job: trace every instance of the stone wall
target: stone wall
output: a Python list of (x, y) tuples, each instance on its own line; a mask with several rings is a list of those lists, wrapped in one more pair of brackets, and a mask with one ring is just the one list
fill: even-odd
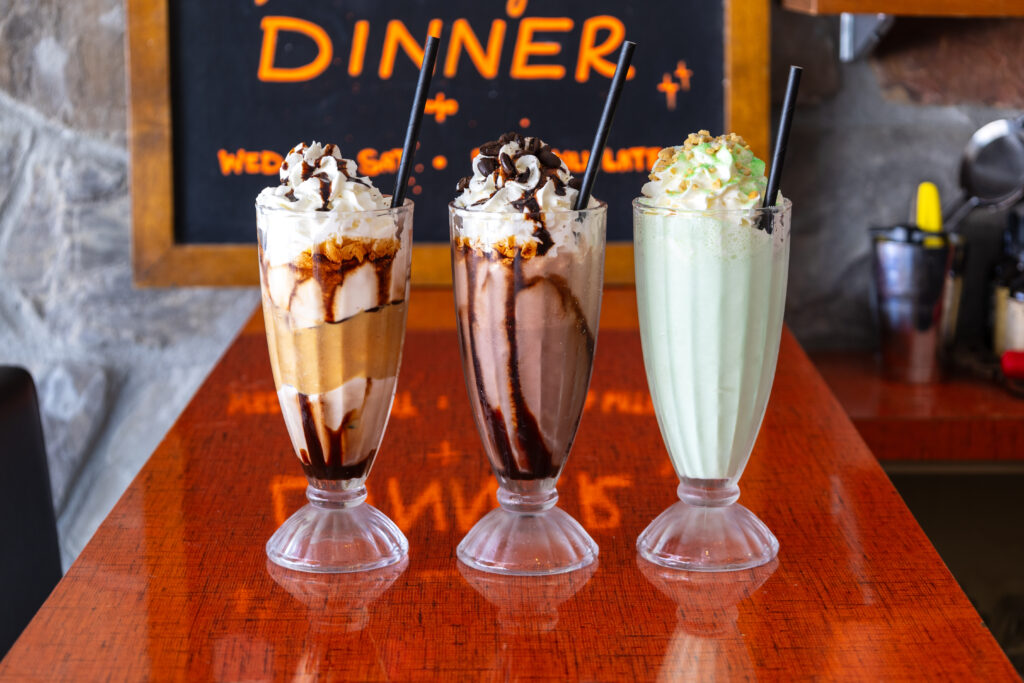
[[(70, 563), (152, 451), (259, 300), (254, 289), (132, 289), (130, 266), (130, 206), (127, 171), (125, 85), (123, 51), (124, 14), (121, 0), (0, 0), (0, 363), (25, 365), (34, 375), (40, 391), (64, 561)], [(785, 65), (792, 62), (808, 66), (783, 189), (795, 202), (793, 257), (787, 320), (801, 341), (810, 346), (873, 346), (876, 340), (870, 304), (867, 226), (903, 220), (917, 181), (930, 178), (949, 196), (954, 192), (959, 151), (978, 125), (1016, 111), (980, 104), (917, 104), (912, 96), (893, 94), (899, 71), (886, 75), (886, 91), (869, 61), (842, 67), (835, 61), (836, 20), (813, 19), (776, 11), (774, 18), (775, 81), (784, 82)], [(981, 235), (993, 234), (984, 216), (970, 227)]]
[(126, 117), (123, 47), (124, 18), (121, 0), (0, 0), (0, 363), (26, 366), (35, 378), (41, 399), (54, 499), (65, 566), (73, 560), (163, 436), (258, 301), (258, 294), (252, 289), (191, 289), (135, 290), (132, 285), (130, 261), (130, 200), (127, 182)]

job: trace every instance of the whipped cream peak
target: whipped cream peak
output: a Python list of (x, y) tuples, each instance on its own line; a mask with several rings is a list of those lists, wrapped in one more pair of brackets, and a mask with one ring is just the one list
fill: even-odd
[(300, 143), (290, 150), (283, 161), (279, 173), (281, 185), (266, 188), (258, 195), (257, 204), (262, 206), (292, 210), (297, 212), (316, 211), (367, 211), (389, 208), (389, 203), (368, 177), (359, 175), (357, 162), (343, 157), (338, 147), (333, 144), (322, 145), (315, 141), (310, 144)]
[(508, 132), (498, 139), (481, 145), (478, 154), (473, 160), (473, 175), (462, 178), (456, 188), (462, 193), (453, 201), (456, 207), (490, 212), (521, 213), (533, 220), (543, 223), (542, 212), (571, 210), (578, 193), (578, 180), (571, 175), (568, 168), (552, 148), (537, 137), (524, 136), (516, 132)]
[(766, 188), (765, 163), (756, 157), (742, 137), (732, 133), (713, 138), (707, 130), (702, 130), (689, 136), (682, 145), (662, 149), (649, 177), (650, 181), (643, 186), (641, 193), (651, 200), (650, 204), (662, 207), (685, 210), (713, 210), (752, 209), (759, 206)]

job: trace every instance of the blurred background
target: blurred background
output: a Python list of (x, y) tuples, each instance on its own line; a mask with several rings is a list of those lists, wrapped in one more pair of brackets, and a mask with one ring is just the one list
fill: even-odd
[[(0, 362), (29, 368), (39, 390), (64, 567), (69, 565), (163, 436), (259, 301), (256, 288), (133, 288), (124, 47), (125, 14), (121, 0), (0, 0)], [(866, 228), (907, 220), (918, 181), (933, 180), (947, 200), (957, 195), (959, 158), (971, 134), (987, 121), (1018, 115), (1024, 107), (1023, 20), (898, 18), (873, 50), (849, 64), (839, 61), (839, 18), (801, 15), (772, 7), (773, 110), (778, 109), (789, 63), (806, 66), (782, 190), (794, 200), (793, 253), (786, 321), (806, 349), (874, 349), (879, 344), (871, 284), (871, 247)], [(997, 252), (1006, 215), (977, 212), (963, 225), (977, 257), (966, 279), (960, 324), (966, 336), (984, 335), (987, 271)]]

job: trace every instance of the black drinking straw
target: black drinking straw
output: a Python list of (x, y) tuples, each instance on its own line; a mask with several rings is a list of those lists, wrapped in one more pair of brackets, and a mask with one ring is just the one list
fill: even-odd
[(617, 66), (609, 90), (596, 134), (591, 148), (588, 162), (574, 208), (578, 211), (587, 207), (595, 178), (600, 167), (603, 153), (610, 127), (631, 61), (635, 43), (631, 41), (624, 41), (620, 52)]
[(431, 35), (427, 39), (424, 50), (424, 56), (420, 71), (406, 133), (400, 165), (397, 176), (395, 190), (392, 196), (392, 207), (403, 206), (405, 194), (424, 111), (425, 101), (428, 94), (439, 45), (439, 38)]
[[(802, 71), (802, 67), (791, 65), (774, 149), (767, 184), (767, 188), (762, 207), (767, 208), (774, 206), (779, 189), (786, 150)], [(765, 230), (770, 234), (773, 230), (771, 217), (765, 217), (763, 224)]]

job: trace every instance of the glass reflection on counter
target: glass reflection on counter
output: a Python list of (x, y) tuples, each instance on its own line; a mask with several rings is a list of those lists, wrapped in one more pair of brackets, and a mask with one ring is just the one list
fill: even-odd
[[(302, 652), (287, 666), (295, 680), (318, 680), (321, 675), (344, 679), (345, 670), (359, 673), (360, 677), (387, 681), (390, 677), (384, 666), (381, 645), (371, 631), (361, 633), (369, 624), (372, 612), (371, 606), (387, 591), (408, 567), (409, 561), (407, 556), (397, 564), (371, 571), (340, 574), (318, 574), (288, 570), (267, 559), (266, 568), (271, 578), (295, 600), (306, 608), (308, 629), (302, 637), (306, 645)], [(360, 642), (359, 646), (348, 650), (362, 653), (357, 661), (340, 662), (332, 659), (347, 649), (343, 644), (348, 639)]]
[(491, 672), (487, 680), (504, 681), (535, 680), (539, 677), (572, 678), (568, 673), (578, 666), (576, 647), (561, 637), (559, 625), (559, 607), (573, 598), (589, 581), (599, 567), (599, 560), (587, 566), (569, 573), (544, 576), (510, 576), (493, 574), (473, 569), (461, 563), (457, 563), (459, 572), (468, 584), (498, 610), (495, 619), (498, 628), (493, 658), (481, 669)]
[(658, 681), (675, 681), (685, 677), (694, 680), (730, 680), (754, 669), (739, 623), (739, 604), (754, 594), (777, 569), (779, 560), (752, 569), (728, 572), (689, 572), (664, 568), (648, 561), (637, 555), (637, 565), (644, 577), (677, 606), (677, 625), (667, 645), (657, 676)]

